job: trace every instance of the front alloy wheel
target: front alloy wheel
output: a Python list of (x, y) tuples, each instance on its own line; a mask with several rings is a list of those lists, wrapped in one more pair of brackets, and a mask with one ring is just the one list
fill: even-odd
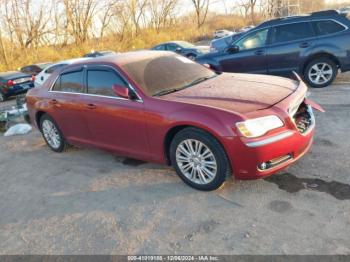
[(178, 146), (176, 152), (176, 160), (177, 164), (181, 171), (183, 175), (192, 182), (201, 185), (210, 183), (215, 178), (217, 171), (217, 163), (214, 155), (210, 149), (206, 145), (201, 142), (197, 140), (192, 139), (188, 139), (181, 142)]
[(194, 188), (201, 190), (208, 191), (217, 189), (224, 183), (227, 176), (231, 174), (230, 165), (224, 149), (217, 139), (205, 131), (195, 128), (185, 128), (176, 134), (170, 145), (170, 156), (171, 162), (180, 178), (187, 184)]

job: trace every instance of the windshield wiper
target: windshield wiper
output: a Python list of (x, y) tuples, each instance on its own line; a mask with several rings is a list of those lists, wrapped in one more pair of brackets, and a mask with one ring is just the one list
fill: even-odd
[(192, 86), (200, 83), (201, 82), (202, 82), (217, 76), (216, 74), (212, 76), (201, 77), (184, 86), (179, 88), (175, 88), (167, 90), (163, 90), (156, 93), (152, 96), (160, 96), (175, 92)]
[(158, 92), (152, 95), (155, 96), (161, 96), (171, 93), (175, 92), (181, 89), (179, 88), (173, 88), (175, 89), (163, 90)]
[(189, 84), (185, 86), (182, 88), (180, 89), (182, 89), (198, 84), (209, 79), (216, 77), (217, 76), (216, 74), (212, 76), (201, 77), (193, 81)]

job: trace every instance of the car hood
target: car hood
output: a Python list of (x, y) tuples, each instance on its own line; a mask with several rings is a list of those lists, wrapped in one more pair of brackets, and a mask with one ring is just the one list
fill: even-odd
[(245, 74), (234, 74), (224, 73), (213, 78), (196, 85), (161, 97), (162, 99), (218, 108), (227, 111), (241, 113), (246, 113), (271, 107), (284, 99), (294, 92), (298, 88), (299, 82), (284, 78), (273, 76)]
[(192, 49), (194, 50), (198, 50), (204, 53), (206, 53), (210, 51), (210, 47), (208, 46), (195, 46), (197, 47)]

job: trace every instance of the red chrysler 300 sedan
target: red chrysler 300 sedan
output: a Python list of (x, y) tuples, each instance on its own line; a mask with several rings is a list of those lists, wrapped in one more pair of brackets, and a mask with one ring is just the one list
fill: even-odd
[(31, 90), (26, 97), (31, 119), (40, 130), (49, 147), (56, 152), (62, 152), (67, 144), (96, 147), (128, 157), (149, 161), (173, 165), (181, 179), (189, 185), (199, 190), (213, 190), (222, 185), (228, 175), (232, 174), (239, 179), (253, 179), (270, 175), (286, 167), (301, 157), (311, 147), (315, 123), (312, 108), (318, 106), (305, 98), (307, 88), (303, 82), (269, 76), (240, 74), (216, 73), (184, 57), (168, 52), (138, 51), (71, 64), (54, 73), (42, 86)]

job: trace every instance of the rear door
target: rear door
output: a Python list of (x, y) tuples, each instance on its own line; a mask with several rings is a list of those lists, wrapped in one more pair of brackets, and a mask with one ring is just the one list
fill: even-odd
[(49, 92), (49, 103), (51, 109), (49, 113), (57, 123), (66, 138), (74, 143), (83, 144), (88, 144), (91, 138), (84, 115), (86, 113), (87, 109), (84, 102), (84, 96), (85, 88), (83, 80), (83, 76), (84, 72), (82, 67), (78, 67), (64, 72), (59, 76)]
[(90, 132), (92, 136), (94, 145), (105, 149), (114, 151), (127, 156), (129, 155), (142, 158), (149, 156), (149, 151), (147, 141), (146, 127), (144, 113), (144, 107), (143, 102), (139, 99), (133, 100), (119, 97), (113, 92), (112, 87), (115, 84), (122, 86), (129, 87), (128, 83), (114, 68), (107, 66), (88, 66), (86, 75), (87, 93), (85, 100), (86, 105), (90, 110), (85, 114)]
[(259, 73), (266, 73), (267, 69), (266, 48), (268, 32), (269, 28), (264, 28), (266, 29), (257, 30), (248, 34), (237, 42), (235, 44), (239, 47), (239, 51), (235, 53), (231, 54), (226, 52), (219, 60), (219, 63), (222, 71), (227, 72), (236, 72)]
[(294, 23), (272, 27), (270, 35), (270, 44), (267, 49), (268, 73), (275, 75), (289, 75), (293, 71), (300, 73), (300, 65), (303, 65), (304, 54), (308, 53), (314, 44), (315, 38), (314, 32), (310, 23), (308, 22), (298, 22)]

